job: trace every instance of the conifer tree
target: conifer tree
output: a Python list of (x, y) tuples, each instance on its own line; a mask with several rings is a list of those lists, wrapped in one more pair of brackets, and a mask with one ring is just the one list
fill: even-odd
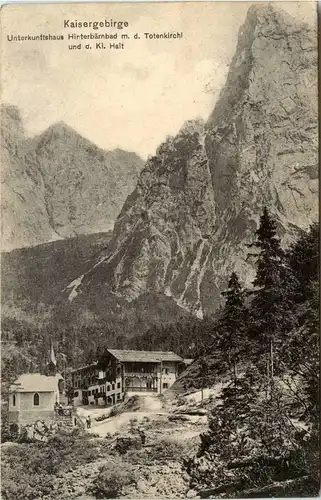
[(255, 288), (254, 297), (252, 301), (252, 308), (254, 320), (253, 325), (252, 332), (256, 338), (263, 345), (267, 353), (267, 380), (271, 398), (272, 398), (275, 366), (274, 357), (275, 343), (282, 338), (283, 333), (292, 327), (292, 316), (291, 305), (289, 302), (290, 293), (286, 293), (287, 287), (291, 288), (293, 281), (289, 268), (286, 264), (285, 253), (281, 247), (280, 239), (277, 236), (276, 224), (265, 206), (262, 214), (259, 227), (256, 233), (256, 241), (249, 246), (259, 249), (256, 254), (257, 260), (257, 272), (253, 284)]
[(314, 283), (318, 281), (319, 277), (319, 253), (320, 235), (319, 224), (316, 223), (311, 225), (308, 231), (303, 233), (299, 239), (293, 244), (288, 252), (288, 261), (296, 280), (296, 301), (304, 301), (313, 297), (315, 292)]
[(229, 365), (231, 369), (234, 388), (234, 404), (235, 420), (236, 422), (237, 404), (237, 366), (246, 343), (245, 329), (247, 318), (247, 311), (245, 306), (244, 293), (237, 275), (234, 271), (229, 278), (228, 287), (222, 294), (226, 300), (225, 306), (223, 310), (220, 325), (220, 346), (221, 350), (227, 352)]

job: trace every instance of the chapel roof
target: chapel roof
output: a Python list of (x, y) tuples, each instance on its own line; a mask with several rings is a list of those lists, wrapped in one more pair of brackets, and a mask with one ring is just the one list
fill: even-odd
[(18, 378), (9, 388), (18, 392), (53, 392), (58, 390), (58, 381), (63, 378), (59, 373), (55, 376), (47, 376), (37, 373), (29, 373), (19, 376)]

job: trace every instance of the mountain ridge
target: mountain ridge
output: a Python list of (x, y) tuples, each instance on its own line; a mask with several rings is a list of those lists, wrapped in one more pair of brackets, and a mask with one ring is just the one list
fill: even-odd
[(2, 181), (2, 248), (5, 252), (15, 248), (35, 245), (50, 241), (82, 234), (96, 233), (110, 230), (126, 197), (133, 190), (138, 175), (143, 166), (143, 161), (134, 153), (127, 152), (118, 148), (111, 151), (105, 151), (84, 137), (63, 121), (57, 122), (40, 134), (27, 139), (23, 129), (20, 113), (16, 106), (2, 104), (1, 109)]

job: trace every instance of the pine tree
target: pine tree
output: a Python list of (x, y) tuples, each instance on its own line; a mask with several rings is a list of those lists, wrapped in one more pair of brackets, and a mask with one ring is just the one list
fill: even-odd
[(231, 374), (234, 387), (234, 406), (235, 420), (236, 422), (237, 404), (237, 366), (246, 343), (245, 328), (247, 320), (247, 311), (245, 305), (245, 295), (238, 278), (237, 274), (233, 272), (230, 277), (227, 290), (222, 293), (226, 300), (225, 306), (223, 310), (220, 322), (220, 340), (219, 344), (222, 351), (228, 352), (228, 362), (231, 369)]
[(267, 354), (267, 383), (271, 399), (273, 394), (275, 363), (274, 359), (275, 351), (275, 345), (282, 337), (285, 331), (288, 331), (293, 325), (293, 310), (291, 302), (293, 283), (293, 277), (285, 258), (285, 253), (281, 247), (280, 239), (277, 236), (276, 224), (266, 208), (264, 208), (259, 227), (256, 233), (256, 241), (250, 246), (259, 249), (256, 254), (257, 260), (257, 272), (253, 284), (255, 288), (254, 295), (252, 302), (252, 309), (254, 318), (252, 332), (261, 345), (262, 344)]
[(309, 231), (303, 233), (299, 239), (293, 244), (288, 252), (288, 261), (291, 268), (296, 279), (296, 301), (304, 301), (314, 296), (314, 283), (318, 281), (319, 275), (319, 253), (320, 235), (319, 224), (314, 223), (310, 226)]
[(287, 257), (296, 279), (295, 296), (295, 311), (298, 318), (298, 327), (289, 332), (283, 345), (282, 359), (286, 372), (299, 377), (302, 381), (298, 398), (303, 404), (304, 412), (304, 419), (312, 423), (318, 423), (320, 412), (320, 399), (319, 384), (320, 360), (319, 307), (320, 303), (319, 282), (319, 228), (318, 224), (313, 224), (307, 232), (303, 233), (296, 243), (289, 249)]
[(222, 293), (226, 300), (221, 319), (221, 326), (224, 337), (223, 341), (227, 344), (229, 356), (229, 362), (232, 364), (237, 361), (238, 355), (241, 345), (244, 340), (244, 330), (246, 322), (246, 317), (247, 313), (245, 305), (245, 293), (240, 284), (237, 274), (233, 272), (230, 277), (228, 284), (228, 288), (224, 291)]

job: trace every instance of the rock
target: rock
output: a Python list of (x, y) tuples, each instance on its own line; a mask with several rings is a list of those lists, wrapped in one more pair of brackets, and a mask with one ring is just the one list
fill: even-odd
[(126, 197), (133, 191), (138, 176), (143, 166), (143, 161), (135, 154), (117, 149), (109, 152), (101, 149), (83, 137), (63, 122), (53, 125), (40, 135), (32, 139), (25, 138), (19, 110), (13, 106), (1, 105), (1, 133), (3, 186), (1, 203), (3, 224), (3, 250), (7, 251), (17, 247), (34, 245), (55, 239), (62, 239), (77, 235), (111, 230)]
[(169, 421), (190, 421), (190, 419), (188, 415), (180, 414), (172, 414), (174, 415), (170, 415), (168, 418)]
[(147, 486), (146, 482), (142, 479), (139, 479), (137, 482), (137, 487), (138, 491), (144, 492), (146, 490)]
[(197, 496), (197, 492), (195, 490), (191, 489), (186, 493), (186, 497), (189, 498), (195, 498)]
[(204, 409), (187, 409), (185, 410), (181, 410), (179, 411), (183, 414), (189, 415), (204, 416), (208, 414), (208, 410)]
[(88, 300), (103, 289), (132, 301), (153, 291), (171, 298), (176, 304), (200, 317), (217, 309), (221, 299), (220, 293), (232, 271), (236, 271), (246, 285), (253, 279), (254, 264), (246, 260), (248, 249), (247, 245), (256, 229), (264, 204), (268, 207), (277, 221), (280, 236), (286, 235), (285, 245), (291, 241), (299, 228), (306, 228), (318, 218), (318, 181), (317, 176), (318, 150), (317, 79), (317, 37), (315, 29), (298, 22), (273, 5), (251, 5), (239, 34), (236, 52), (230, 67), (226, 83), (207, 123), (196, 121), (187, 122), (176, 136), (168, 139), (160, 145), (155, 156), (149, 159), (140, 175), (136, 188), (126, 201), (115, 225), (108, 253), (98, 256), (79, 289), (84, 299)]

